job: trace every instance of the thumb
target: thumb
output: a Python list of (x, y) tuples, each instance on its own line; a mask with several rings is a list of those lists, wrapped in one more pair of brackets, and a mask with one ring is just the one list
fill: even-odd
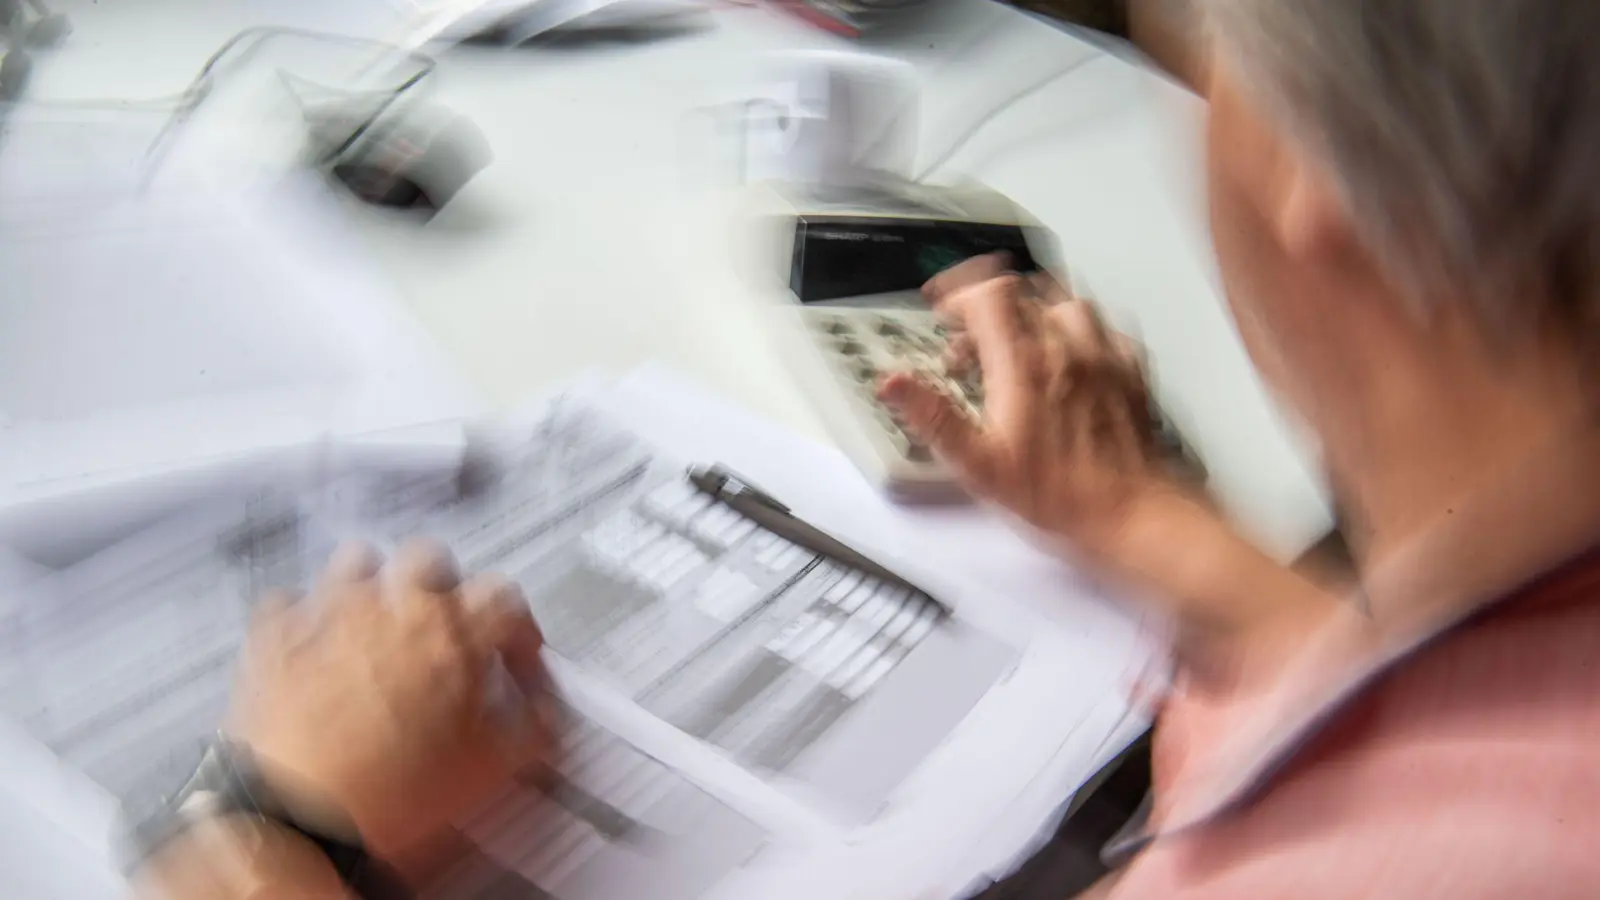
[(992, 484), (994, 467), (991, 449), (979, 423), (949, 394), (917, 375), (901, 372), (889, 375), (878, 388), (878, 399), (898, 412), (912, 436), (930, 447), (936, 455), (950, 467), (958, 478), (975, 490), (985, 493)]

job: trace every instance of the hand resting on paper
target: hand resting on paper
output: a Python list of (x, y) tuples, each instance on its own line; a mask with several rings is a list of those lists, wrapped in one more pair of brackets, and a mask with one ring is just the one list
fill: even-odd
[[(226, 730), (228, 739), (242, 746), (295, 821), (342, 840), (358, 840), (374, 856), (410, 873), (430, 866), (437, 847), (453, 840), (452, 825), (523, 771), (547, 772), (557, 745), (556, 710), (540, 660), (543, 639), (516, 585), (491, 575), (461, 580), (449, 552), (428, 542), (413, 542), (386, 563), (369, 546), (347, 543), (331, 559), (311, 596), (292, 604), (287, 597), (265, 597), (245, 647)], [(236, 854), (218, 854), (202, 841), (205, 829), (159, 853), (149, 868), (162, 896), (344, 896), (334, 872), (310, 844), (289, 833), (223, 817), (215, 829)], [(251, 884), (264, 892), (242, 892)]]

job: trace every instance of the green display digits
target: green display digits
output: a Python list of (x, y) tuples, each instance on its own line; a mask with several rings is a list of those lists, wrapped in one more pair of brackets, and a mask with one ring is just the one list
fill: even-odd
[(925, 245), (918, 250), (917, 260), (918, 266), (924, 278), (930, 278), (963, 261), (964, 257), (960, 251), (948, 245)]

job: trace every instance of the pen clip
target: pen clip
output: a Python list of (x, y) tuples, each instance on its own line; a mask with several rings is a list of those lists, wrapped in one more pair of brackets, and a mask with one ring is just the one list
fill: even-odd
[(777, 512), (788, 515), (792, 510), (748, 479), (719, 465), (690, 468), (689, 478), (695, 485), (718, 499), (736, 497), (745, 498), (759, 503)]

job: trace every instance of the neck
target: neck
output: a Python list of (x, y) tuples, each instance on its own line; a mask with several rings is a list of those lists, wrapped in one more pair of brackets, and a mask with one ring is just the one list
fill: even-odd
[(1461, 511), (1469, 510), (1476, 495), (1523, 470), (1540, 466), (1543, 459), (1560, 448), (1574, 430), (1572, 422), (1540, 417), (1516, 416), (1516, 423), (1500, 419), (1501, 427), (1479, 435), (1480, 440), (1470, 441), (1459, 432), (1420, 435), (1385, 456), (1388, 464), (1353, 482), (1357, 487), (1364, 533), (1358, 541), (1363, 566), (1376, 564), (1397, 553)]
[(1391, 425), (1386, 434), (1367, 434), (1365, 445), (1349, 455), (1361, 463), (1343, 472), (1342, 485), (1350, 489), (1359, 527), (1353, 541), (1366, 580), (1391, 568), (1439, 570), (1433, 576), (1414, 572), (1401, 579), (1410, 584), (1458, 579), (1461, 591), (1469, 580), (1488, 583), (1533, 573), (1548, 564), (1551, 552), (1600, 540), (1593, 524), (1600, 519), (1600, 432), (1592, 403), (1572, 369), (1548, 363), (1563, 356), (1534, 353), (1532, 365), (1443, 366), (1433, 378), (1400, 379), (1386, 386), (1377, 421)]

